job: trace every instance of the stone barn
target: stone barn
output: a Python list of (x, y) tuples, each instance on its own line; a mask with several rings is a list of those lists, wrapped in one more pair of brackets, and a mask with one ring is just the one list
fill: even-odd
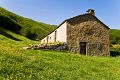
[(55, 30), (50, 33), (44, 38), (41, 41), (41, 43), (49, 43), (62, 42), (67, 44), (69, 50), (73, 52), (78, 53), (85, 55), (101, 55), (108, 56), (110, 55), (109, 48), (109, 29), (111, 29), (107, 26), (96, 17), (95, 14), (94, 10), (90, 9), (88, 9), (88, 11), (84, 14), (80, 15), (67, 19), (60, 24)]

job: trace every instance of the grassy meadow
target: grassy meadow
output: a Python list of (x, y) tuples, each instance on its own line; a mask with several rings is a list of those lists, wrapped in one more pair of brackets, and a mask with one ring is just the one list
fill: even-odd
[[(89, 56), (85, 56), (77, 54), (75, 54), (67, 52), (47, 51), (35, 50), (27, 50), (21, 49), (25, 46), (27, 46), (30, 44), (37, 44), (40, 42), (38, 41), (33, 41), (26, 38), (20, 35), (19, 35), (7, 30), (4, 30), (2, 27), (0, 30), (1, 30), (5, 31), (3, 32), (10, 35), (1, 35), (0, 33), (0, 80), (120, 80), (120, 57), (98, 57), (92, 56), (94, 57)], [(11, 37), (12, 35), (12, 39)]]

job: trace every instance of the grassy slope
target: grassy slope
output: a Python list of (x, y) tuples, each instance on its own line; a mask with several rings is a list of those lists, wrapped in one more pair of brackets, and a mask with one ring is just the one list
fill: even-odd
[(27, 46), (29, 44), (39, 43), (40, 42), (32, 41), (24, 37), (17, 34), (15, 34), (7, 30), (5, 30), (1, 28), (0, 30), (2, 30), (8, 34), (20, 40), (15, 40), (8, 37), (4, 36), (0, 34), (0, 79), (2, 80), (6, 79), (15, 80), (55, 80), (120, 80), (120, 57), (113, 58), (105, 57), (94, 57), (82, 56), (78, 54), (71, 54), (63, 52), (49, 51), (30, 50), (23, 50), (22, 48), (23, 46)]
[(118, 29), (111, 29), (110, 31), (110, 35), (111, 34), (118, 36), (119, 36), (120, 30)]
[(118, 42), (120, 45), (120, 30), (116, 29), (111, 29), (110, 32), (110, 39), (111, 43), (117, 44)]
[[(6, 27), (10, 28), (8, 27), (12, 26), (11, 27), (15, 26), (14, 27), (13, 29), (15, 29), (19, 26), (18, 25), (21, 27), (23, 28), (19, 31), (21, 35), (22, 34), (24, 36), (25, 36), (31, 39), (33, 38), (34, 39), (40, 39), (44, 37), (47, 33), (55, 29), (55, 26), (47, 24), (40, 22), (39, 22), (26, 18), (23, 17), (15, 14), (4, 9), (0, 7), (0, 18), (1, 18), (0, 22), (1, 22), (0, 26), (5, 28)], [(9, 21), (7, 20), (10, 19)], [(2, 26), (1, 25), (2, 23)], [(32, 36), (34, 37), (31, 37)]]

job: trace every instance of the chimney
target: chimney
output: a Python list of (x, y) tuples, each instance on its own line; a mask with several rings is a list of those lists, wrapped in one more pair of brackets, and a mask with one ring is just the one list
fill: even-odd
[(89, 9), (85, 12), (87, 12), (87, 14), (95, 15), (95, 10), (91, 9)]

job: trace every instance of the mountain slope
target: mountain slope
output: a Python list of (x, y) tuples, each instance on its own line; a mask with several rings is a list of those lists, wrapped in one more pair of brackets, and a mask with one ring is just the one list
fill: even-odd
[(8, 29), (16, 33), (18, 33), (30, 39), (35, 39), (33, 40), (37, 39), (41, 39), (49, 32), (55, 29), (55, 27), (56, 26), (47, 24), (40, 22), (39, 22), (26, 18), (23, 17), (15, 14), (4, 9), (0, 7), (0, 26), (4, 28)]

